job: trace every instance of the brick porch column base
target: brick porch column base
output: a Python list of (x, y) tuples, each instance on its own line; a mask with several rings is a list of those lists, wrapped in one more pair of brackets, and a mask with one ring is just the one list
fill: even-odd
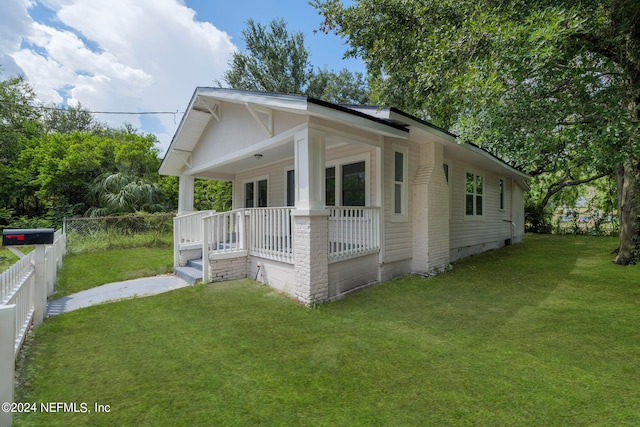
[(327, 300), (328, 296), (328, 220), (329, 210), (317, 210), (307, 211), (297, 210), (292, 212), (293, 220), (293, 234), (295, 297), (300, 301), (308, 305)]

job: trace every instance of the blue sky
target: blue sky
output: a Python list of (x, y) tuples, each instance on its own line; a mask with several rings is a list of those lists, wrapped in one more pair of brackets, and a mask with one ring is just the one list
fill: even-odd
[[(322, 19), (306, 0), (237, 0), (233, 2), (209, 0), (3, 0), (0, 6), (0, 65), (3, 69), (3, 78), (22, 73), (32, 85), (41, 100), (48, 103), (74, 105), (80, 103), (93, 111), (111, 111), (130, 112), (157, 111), (178, 112), (184, 110), (196, 86), (213, 86), (221, 80), (233, 52), (245, 49), (241, 33), (249, 19), (265, 24), (275, 18), (284, 18), (290, 31), (300, 31), (304, 34), (312, 65), (332, 69), (348, 68), (352, 71), (366, 71), (360, 60), (342, 60), (346, 47), (338, 36), (314, 32)], [(159, 139), (161, 152), (166, 149), (181, 118), (180, 114), (142, 116), (138, 115), (102, 115), (97, 118), (117, 127), (127, 121), (145, 132), (154, 132)]]
[[(241, 0), (237, 2), (224, 2), (205, 0), (186, 0), (185, 4), (197, 12), (196, 19), (212, 22), (219, 28), (228, 33), (239, 48), (243, 51), (242, 31), (246, 26), (247, 20), (251, 18), (258, 22), (265, 24), (275, 18), (284, 18), (290, 31), (301, 31), (304, 35), (306, 44), (310, 53), (310, 62), (316, 67), (326, 67), (333, 69), (347, 68), (353, 71), (365, 72), (365, 66), (360, 60), (354, 59), (343, 60), (343, 54), (347, 49), (343, 40), (333, 34), (313, 33), (318, 29), (321, 19), (316, 9), (309, 5), (306, 0)], [(345, 0), (345, 4), (351, 3)]]

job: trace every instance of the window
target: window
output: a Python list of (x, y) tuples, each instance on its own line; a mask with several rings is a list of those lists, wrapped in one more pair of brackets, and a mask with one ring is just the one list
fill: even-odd
[(408, 221), (408, 187), (407, 183), (408, 179), (408, 151), (406, 147), (399, 145), (393, 144), (393, 201), (393, 210), (394, 214), (391, 221)]
[(295, 206), (295, 170), (287, 170), (286, 173), (286, 206)]
[(325, 184), (326, 192), (326, 202), (325, 202), (327, 206), (336, 206), (336, 178), (335, 174), (336, 168), (335, 166), (326, 168), (326, 186)]
[(499, 209), (504, 211), (505, 207), (505, 184), (503, 179), (499, 179)]
[(258, 207), (267, 207), (268, 199), (268, 191), (267, 180), (260, 180), (262, 181), (258, 181)]
[(403, 214), (403, 199), (404, 177), (404, 153), (396, 151), (395, 153), (394, 174), (394, 214)]
[(267, 179), (259, 179), (261, 180), (245, 182), (244, 187), (244, 198), (245, 208), (262, 207), (268, 207), (268, 183)]
[(365, 161), (348, 164), (342, 166), (342, 206), (365, 206), (366, 194), (365, 167)]
[(443, 163), (443, 168), (445, 176), (448, 185), (449, 181), (449, 165), (445, 163), (444, 165)]
[(482, 176), (467, 172), (466, 177), (466, 188), (465, 211), (466, 216), (483, 216), (483, 178)]
[(249, 183), (245, 183), (245, 208), (253, 208), (254, 206), (254, 183), (252, 182), (247, 182)]
[(370, 202), (369, 178), (370, 154), (365, 153), (348, 157), (328, 161), (325, 170), (325, 206), (367, 206)]

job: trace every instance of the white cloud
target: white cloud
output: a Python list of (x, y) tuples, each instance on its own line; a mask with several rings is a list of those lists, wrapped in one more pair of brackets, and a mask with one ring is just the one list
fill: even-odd
[[(52, 10), (61, 25), (34, 22), (27, 14), (29, 3), (25, 0), (8, 0), (15, 4), (17, 11), (12, 18), (0, 18), (0, 25), (5, 21), (10, 22), (11, 34), (20, 34), (20, 38), (0, 38), (0, 61), (3, 54), (12, 58), (35, 88), (40, 98), (45, 101), (60, 103), (65, 97), (70, 105), (80, 102), (94, 111), (174, 111), (184, 109), (195, 87), (211, 85), (222, 77), (232, 52), (236, 50), (229, 36), (209, 23), (195, 21), (195, 12), (176, 0), (43, 0), (40, 4)], [(174, 116), (158, 116), (163, 128), (157, 133), (165, 149), (176, 127)], [(125, 120), (136, 126), (141, 125), (138, 116), (102, 116), (100, 120), (107, 120), (118, 126)]]

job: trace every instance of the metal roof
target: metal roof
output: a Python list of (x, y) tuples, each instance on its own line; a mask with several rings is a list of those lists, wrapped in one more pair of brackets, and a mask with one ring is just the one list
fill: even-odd
[(179, 153), (193, 151), (215, 111), (211, 109), (214, 102), (222, 101), (258, 105), (262, 107), (308, 115), (312, 115), (339, 120), (351, 125), (373, 132), (395, 137), (408, 138), (411, 129), (437, 136), (440, 141), (445, 143), (445, 149), (455, 155), (475, 157), (479, 156), (483, 159), (476, 159), (488, 167), (504, 169), (517, 179), (524, 188), (528, 188), (526, 181), (530, 176), (512, 167), (486, 150), (473, 144), (461, 144), (456, 139), (456, 135), (425, 120), (419, 118), (393, 107), (380, 108), (375, 106), (339, 105), (306, 96), (208, 87), (197, 87), (194, 92), (184, 115), (178, 127), (160, 168), (160, 173), (173, 174), (184, 165)]

